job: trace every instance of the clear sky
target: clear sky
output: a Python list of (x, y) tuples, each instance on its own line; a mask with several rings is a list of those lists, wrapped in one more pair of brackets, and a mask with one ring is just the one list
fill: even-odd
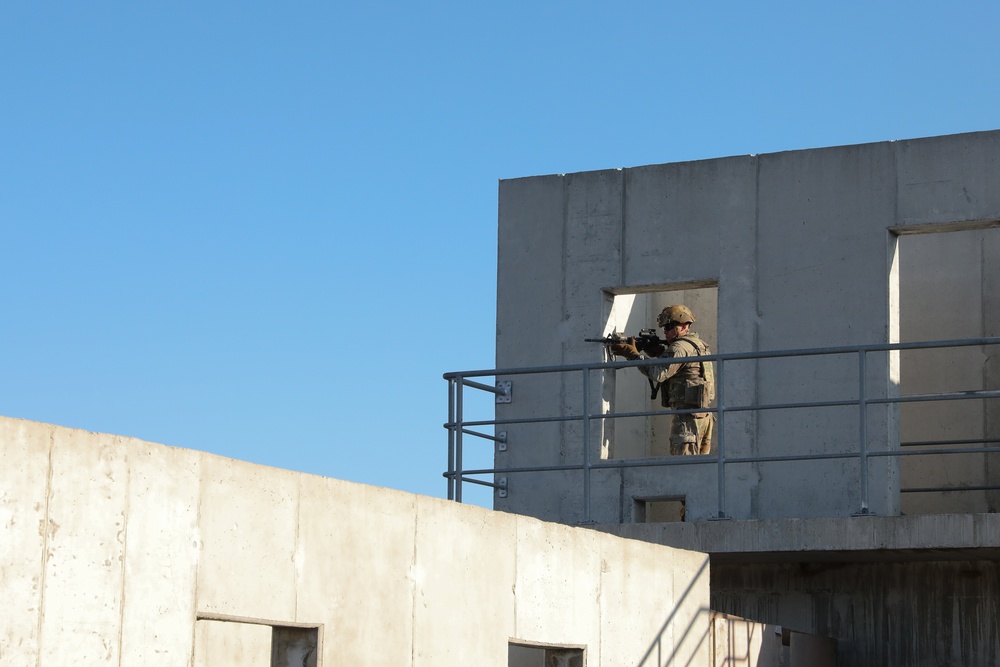
[(133, 2), (12, 0), (0, 8), (0, 414), (123, 435), (333, 477), (441, 496), (445, 495), (447, 392), (443, 372), (494, 367), (497, 188), (498, 179), (1000, 129), (1000, 4), (993, 2), (573, 2), (544, 0), (489, 2)]

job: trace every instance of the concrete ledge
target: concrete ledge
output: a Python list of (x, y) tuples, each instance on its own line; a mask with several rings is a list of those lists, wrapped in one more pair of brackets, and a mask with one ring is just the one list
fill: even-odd
[(994, 559), (1000, 555), (1000, 514), (955, 514), (888, 517), (879, 516), (835, 518), (708, 521), (685, 523), (598, 525), (595, 529), (623, 537), (711, 554), (712, 562), (783, 560), (815, 561), (822, 560), (915, 560)]

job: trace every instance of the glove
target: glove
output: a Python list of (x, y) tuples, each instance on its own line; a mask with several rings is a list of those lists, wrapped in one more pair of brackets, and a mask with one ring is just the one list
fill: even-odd
[(632, 336), (623, 341), (612, 344), (610, 347), (611, 353), (617, 356), (622, 356), (630, 360), (635, 360), (640, 358), (639, 352), (635, 345), (635, 340)]

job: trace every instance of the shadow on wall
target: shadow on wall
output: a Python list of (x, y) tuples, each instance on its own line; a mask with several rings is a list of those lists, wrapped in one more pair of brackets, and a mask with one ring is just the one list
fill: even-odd
[(760, 623), (717, 612), (712, 612), (711, 630), (712, 636), (712, 655), (709, 664), (714, 667), (835, 667), (837, 663), (837, 643), (835, 639), (797, 632), (779, 626)]
[[(670, 634), (673, 621), (692, 592), (698, 579), (707, 573), (710, 564), (707, 558), (676, 603), (670, 615), (665, 619), (657, 635), (636, 667), (687, 667), (699, 653), (708, 652), (710, 667), (837, 667), (837, 643), (835, 639), (791, 631), (780, 626), (764, 624), (713, 611), (701, 606), (679, 636)], [(709, 615), (709, 623), (704, 625), (705, 615)]]
[[(704, 623), (704, 614), (710, 614), (709, 608), (701, 607), (697, 614), (692, 615), (691, 619), (681, 636), (665, 637), (675, 618), (694, 589), (696, 584), (702, 576), (708, 576), (709, 560), (706, 558), (691, 580), (684, 592), (675, 602), (674, 608), (663, 623), (657, 635), (636, 667), (678, 667), (690, 664), (691, 660), (705, 644), (710, 635), (711, 626)], [(698, 632), (697, 627), (705, 627), (700, 637), (691, 635)], [(664, 656), (665, 645), (674, 647)]]

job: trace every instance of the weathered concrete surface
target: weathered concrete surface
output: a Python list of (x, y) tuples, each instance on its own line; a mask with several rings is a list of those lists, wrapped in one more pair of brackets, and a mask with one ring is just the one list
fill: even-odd
[(671, 655), (676, 664), (704, 664), (708, 655), (709, 571), (706, 555), (395, 491), (285, 471), (129, 439), (0, 417), (0, 519), (5, 539), (0, 541), (0, 665), (166, 665), (269, 664), (273, 645), (304, 657), (302, 638), (316, 629), (322, 664), (439, 666), (444, 665), (507, 665), (509, 642), (586, 648), (588, 666), (657, 665), (654, 656)]
[(218, 665), (238, 665), (242, 667), (271, 667), (271, 628), (265, 625), (204, 619), (199, 619), (195, 624), (195, 645), (193, 667), (214, 667)]

